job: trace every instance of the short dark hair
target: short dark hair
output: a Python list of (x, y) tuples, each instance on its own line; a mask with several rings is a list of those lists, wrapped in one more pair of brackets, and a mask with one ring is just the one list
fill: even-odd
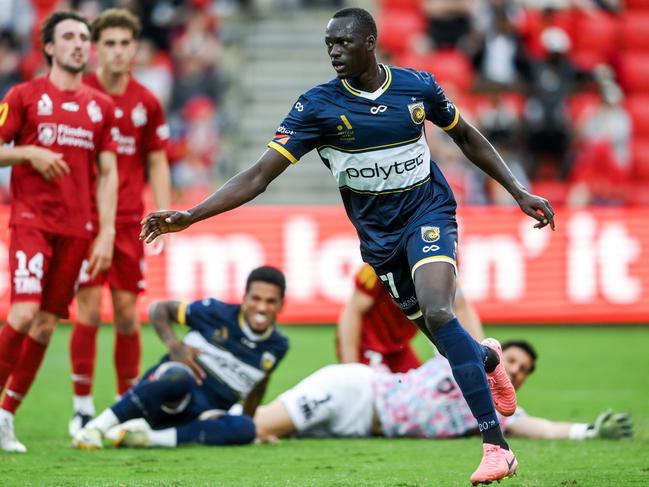
[(285, 275), (277, 268), (270, 266), (263, 266), (255, 269), (248, 276), (246, 283), (246, 294), (250, 289), (253, 282), (265, 282), (276, 286), (279, 288), (281, 297), (284, 298), (286, 287)]
[(511, 347), (517, 347), (525, 351), (529, 355), (532, 360), (532, 366), (529, 372), (530, 374), (535, 371), (536, 361), (538, 356), (536, 351), (532, 345), (528, 341), (524, 340), (510, 340), (502, 343), (502, 350), (504, 351)]
[(92, 40), (94, 43), (98, 42), (102, 31), (108, 28), (123, 28), (131, 31), (134, 39), (138, 38), (142, 29), (141, 23), (137, 16), (128, 10), (124, 9), (112, 8), (104, 11), (93, 21), (91, 26), (92, 36)]
[(367, 10), (360, 8), (344, 8), (335, 13), (332, 18), (337, 18), (352, 17), (356, 27), (362, 30), (365, 34), (374, 36), (375, 40), (377, 37), (377, 27), (373, 17)]
[(54, 41), (54, 33), (56, 25), (61, 22), (70, 19), (80, 22), (86, 25), (90, 32), (90, 25), (87, 19), (78, 13), (69, 11), (56, 11), (50, 15), (43, 21), (40, 32), (41, 36), (42, 51), (49, 66), (52, 66), (52, 57), (45, 52), (45, 45)]

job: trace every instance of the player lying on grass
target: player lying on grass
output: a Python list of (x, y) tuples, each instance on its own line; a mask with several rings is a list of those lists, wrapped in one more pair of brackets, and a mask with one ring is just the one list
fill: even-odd
[[(454, 379), (448, 361), (440, 355), (407, 373), (381, 373), (364, 364), (343, 364), (327, 366), (317, 371), (267, 405), (259, 408), (254, 418), (259, 439), (264, 442), (273, 442), (278, 438), (293, 435), (301, 437), (364, 437), (369, 436), (443, 438), (460, 437), (478, 433), (478, 426)], [(530, 416), (519, 406), (511, 417), (499, 416), (500, 423), (507, 435), (544, 439), (624, 438), (632, 436), (632, 421), (627, 413), (602, 412), (592, 424), (553, 421), (543, 418)], [(537, 354), (529, 343), (521, 340), (503, 343), (504, 365), (515, 388), (519, 389), (535, 368)]]
[[(120, 424), (134, 419), (143, 418), (153, 430), (150, 435), (156, 445), (172, 447), (190, 443), (201, 443), (215, 445), (250, 443), (255, 437), (255, 428), (251, 418), (264, 395), (270, 373), (275, 369), (288, 350), (288, 339), (276, 328), (275, 319), (282, 307), (285, 290), (285, 277), (279, 270), (271, 267), (261, 267), (252, 271), (247, 279), (245, 296), (242, 305), (227, 304), (211, 298), (193, 302), (164, 301), (153, 304), (150, 311), (150, 321), (156, 332), (169, 349), (169, 354), (144, 374), (142, 379), (122, 398), (91, 421), (74, 436), (73, 445), (81, 449), (100, 449), (107, 432)], [(138, 443), (126, 428), (114, 442), (115, 446), (133, 446)], [(173, 321), (191, 328), (182, 341), (178, 340), (172, 328)], [(230, 415), (223, 412), (242, 399), (244, 415)]]

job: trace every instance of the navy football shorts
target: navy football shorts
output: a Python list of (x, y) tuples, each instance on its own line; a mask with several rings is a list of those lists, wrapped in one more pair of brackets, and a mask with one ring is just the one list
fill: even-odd
[(414, 283), (414, 275), (416, 270), (423, 265), (434, 262), (447, 262), (452, 265), (457, 273), (456, 257), (457, 249), (457, 221), (448, 220), (432, 220), (416, 227), (407, 234), (395, 252), (389, 259), (379, 263), (370, 262), (385, 287), (403, 312), (411, 319), (416, 319), (420, 314), (419, 304), (416, 297)]

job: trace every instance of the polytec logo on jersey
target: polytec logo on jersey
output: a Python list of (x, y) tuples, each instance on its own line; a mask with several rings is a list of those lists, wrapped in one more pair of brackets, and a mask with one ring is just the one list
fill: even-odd
[(422, 164), (424, 159), (423, 154), (419, 154), (413, 158), (406, 161), (397, 161), (393, 162), (388, 165), (380, 165), (376, 163), (372, 166), (366, 167), (359, 169), (352, 167), (345, 169), (346, 174), (349, 179), (360, 178), (370, 179), (377, 178), (386, 180), (393, 174), (398, 174), (398, 175), (415, 170)]
[(43, 116), (52, 115), (53, 111), (53, 103), (51, 99), (48, 95), (44, 93), (39, 100), (37, 104), (37, 115)]

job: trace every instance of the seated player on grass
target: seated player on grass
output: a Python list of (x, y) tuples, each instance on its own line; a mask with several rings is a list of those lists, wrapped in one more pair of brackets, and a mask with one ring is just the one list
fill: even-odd
[[(267, 405), (258, 408), (254, 418), (258, 437), (262, 442), (275, 442), (278, 438), (294, 435), (301, 437), (363, 437), (372, 436), (438, 438), (460, 437), (478, 433), (478, 426), (453, 377), (448, 361), (439, 355), (407, 373), (381, 373), (367, 365), (350, 363), (327, 366), (317, 371)], [(605, 411), (591, 423), (559, 422), (529, 415), (519, 406), (511, 417), (498, 416), (506, 435), (544, 439), (626, 438), (633, 435), (631, 419), (628, 414)], [(537, 353), (527, 341), (519, 340), (506, 342), (502, 345), (505, 368), (515, 388), (519, 389), (535, 368)]]
[[(117, 429), (114, 446), (160, 446), (175, 447), (183, 444), (198, 443), (217, 445), (250, 443), (255, 437), (255, 428), (251, 417), (262, 400), (269, 378), (288, 350), (288, 339), (276, 328), (275, 319), (282, 307), (285, 290), (285, 277), (279, 270), (271, 267), (261, 267), (252, 271), (247, 279), (245, 295), (241, 305), (223, 303), (215, 299), (205, 299), (193, 302), (165, 301), (154, 303), (150, 310), (150, 323), (169, 350), (169, 354), (144, 374), (141, 380), (118, 401), (82, 428), (73, 439), (73, 445), (80, 449), (100, 449), (109, 430)], [(143, 437), (137, 430), (114, 428), (123, 423), (143, 417), (150, 433)], [(172, 327), (173, 320), (191, 329), (180, 342)], [(231, 415), (224, 412), (240, 400), (244, 400), (243, 415)]]

